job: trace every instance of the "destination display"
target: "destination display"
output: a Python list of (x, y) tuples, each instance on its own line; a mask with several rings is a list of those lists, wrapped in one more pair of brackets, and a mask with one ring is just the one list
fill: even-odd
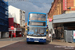
[(29, 25), (41, 26), (45, 26), (45, 22), (30, 22)]

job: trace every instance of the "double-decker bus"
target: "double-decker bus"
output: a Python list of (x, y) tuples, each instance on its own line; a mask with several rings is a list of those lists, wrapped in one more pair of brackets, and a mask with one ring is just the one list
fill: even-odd
[(31, 12), (28, 14), (28, 18), (27, 29), (27, 36), (26, 40), (27, 38), (27, 43), (30, 42), (40, 42), (45, 43), (46, 41), (46, 34), (47, 24), (47, 20), (46, 13), (33, 12)]

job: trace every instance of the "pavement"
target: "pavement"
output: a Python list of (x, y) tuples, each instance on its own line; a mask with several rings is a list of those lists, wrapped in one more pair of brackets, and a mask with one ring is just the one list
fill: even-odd
[(8, 38), (0, 39), (0, 48), (13, 44), (18, 42), (21, 41), (25, 40), (25, 37), (17, 37), (15, 38)]
[(70, 46), (75, 47), (75, 43), (73, 43), (65, 42), (62, 38), (61, 40), (55, 39), (51, 42), (49, 41), (51, 41), (49, 37), (48, 39), (48, 33), (46, 37), (47, 37), (47, 40), (49, 44), (58, 45), (66, 46)]
[(0, 41), (16, 41), (21, 40), (26, 38), (24, 37), (17, 37), (13, 38), (4, 38), (0, 39)]
[(59, 45), (66, 46), (70, 46), (75, 47), (75, 43), (74, 43), (62, 42), (53, 41), (53, 42), (48, 43), (50, 44)]

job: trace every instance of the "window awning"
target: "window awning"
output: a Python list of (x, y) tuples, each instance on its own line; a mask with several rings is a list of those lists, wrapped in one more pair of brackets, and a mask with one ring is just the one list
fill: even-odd
[(71, 22), (75, 22), (75, 13), (71, 13), (67, 14), (55, 15), (53, 17), (53, 23), (64, 23)]

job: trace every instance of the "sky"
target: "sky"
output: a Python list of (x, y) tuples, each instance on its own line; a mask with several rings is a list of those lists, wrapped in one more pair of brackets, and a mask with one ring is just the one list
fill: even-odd
[(53, 0), (23, 0), (25, 1), (21, 0), (11, 0), (7, 3), (9, 3), (9, 5), (11, 5), (15, 7), (25, 11), (25, 22), (27, 22), (28, 14), (30, 12), (37, 12), (48, 13), (51, 7), (51, 2), (52, 4)]

